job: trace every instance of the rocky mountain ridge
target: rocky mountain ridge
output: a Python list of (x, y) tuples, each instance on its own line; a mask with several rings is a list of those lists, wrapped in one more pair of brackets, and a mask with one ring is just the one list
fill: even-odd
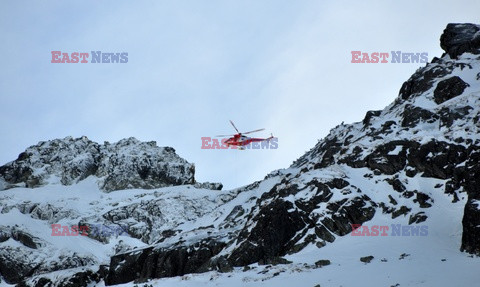
[[(32, 188), (51, 183), (60, 183), (64, 185), (71, 185), (83, 180), (89, 176), (96, 176), (99, 180), (99, 187), (103, 190), (108, 192), (118, 190), (137, 188), (150, 189), (175, 185), (196, 184), (194, 177), (195, 169), (194, 165), (179, 157), (171, 147), (157, 147), (155, 142), (142, 142), (134, 138), (127, 138), (113, 144), (106, 142), (102, 145), (92, 141), (85, 137), (75, 138), (70, 137), (41, 142), (34, 146), (30, 147), (20, 154), (16, 160), (0, 167), (0, 190), (21, 186)], [(219, 184), (210, 186), (218, 189), (222, 188)], [(207, 183), (205, 187), (210, 187)]]

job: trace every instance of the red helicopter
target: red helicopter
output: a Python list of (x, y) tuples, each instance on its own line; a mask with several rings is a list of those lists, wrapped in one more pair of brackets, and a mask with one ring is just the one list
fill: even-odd
[(226, 140), (222, 142), (228, 146), (238, 146), (240, 150), (244, 150), (246, 145), (247, 145), (253, 142), (259, 142), (268, 141), (272, 139), (273, 139), (273, 133), (270, 137), (266, 138), (254, 138), (245, 136), (243, 135), (261, 131), (265, 130), (264, 129), (264, 128), (251, 131), (242, 133), (238, 130), (232, 121), (230, 120), (231, 125), (233, 126), (237, 133), (238, 134), (228, 135), (219, 135), (215, 137), (231, 137)]

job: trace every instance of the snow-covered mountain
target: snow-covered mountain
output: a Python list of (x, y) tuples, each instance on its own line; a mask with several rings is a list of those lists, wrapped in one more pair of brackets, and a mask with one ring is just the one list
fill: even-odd
[[(480, 252), (480, 26), (471, 24), (449, 24), (440, 39), (445, 54), (420, 68), (403, 85), (396, 100), (382, 111), (369, 111), (361, 122), (334, 127), (330, 134), (288, 168), (272, 172), (263, 180), (238, 189), (222, 191), (220, 184), (195, 183), (193, 165), (178, 157), (172, 148), (159, 148), (153, 143), (143, 143), (131, 138), (112, 144), (99, 145), (84, 138), (47, 141), (29, 148), (14, 161), (0, 168), (0, 274), (6, 283), (24, 286), (79, 286), (147, 283), (158, 286), (194, 286), (211, 284), (234, 286), (257, 285), (278, 286), (470, 286), (479, 281)], [(63, 227), (85, 226), (84, 231), (67, 237)]]
[(102, 145), (91, 141), (86, 137), (75, 139), (67, 136), (67, 138), (43, 142), (29, 148), (19, 155), (18, 159), (0, 168), (0, 174), (3, 180), (0, 186), (1, 190), (21, 186), (33, 188), (47, 184), (54, 184), (58, 182), (65, 185), (70, 185), (78, 182), (92, 175), (100, 179), (98, 183), (100, 188), (105, 191), (110, 191), (135, 188), (152, 189), (172, 185), (190, 184), (194, 183), (194, 165), (176, 155), (174, 149), (169, 147), (161, 148), (156, 146), (156, 142), (141, 142), (133, 138), (125, 139), (113, 144), (106, 142)]

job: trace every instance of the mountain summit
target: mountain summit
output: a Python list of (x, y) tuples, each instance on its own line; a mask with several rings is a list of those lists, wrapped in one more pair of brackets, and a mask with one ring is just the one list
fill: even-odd
[(16, 160), (0, 167), (0, 183), (3, 179), (0, 189), (11, 188), (21, 186), (32, 188), (47, 184), (58, 183), (69, 185), (80, 182), (89, 176), (96, 176), (99, 180), (98, 185), (102, 190), (109, 191), (134, 188), (149, 189), (175, 185), (190, 184), (195, 183), (194, 176), (194, 165), (179, 157), (171, 147), (157, 147), (155, 142), (141, 142), (134, 138), (124, 139), (112, 144), (106, 142), (102, 145), (92, 141), (86, 137), (76, 138), (69, 137), (65, 138), (42, 142), (30, 147), (20, 154)]

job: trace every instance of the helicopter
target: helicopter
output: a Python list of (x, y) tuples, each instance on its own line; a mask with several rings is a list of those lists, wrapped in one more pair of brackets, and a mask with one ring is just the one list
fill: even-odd
[(232, 121), (230, 120), (231, 125), (232, 125), (237, 133), (232, 135), (218, 135), (215, 137), (231, 137), (226, 140), (222, 142), (228, 146), (228, 147), (233, 146), (238, 146), (239, 149), (244, 150), (246, 145), (247, 145), (253, 142), (259, 142), (268, 141), (274, 138), (272, 133), (270, 137), (266, 138), (258, 138), (248, 137), (244, 135), (253, 133), (261, 131), (265, 130), (264, 129), (264, 128), (251, 131), (247, 132), (240, 132)]

